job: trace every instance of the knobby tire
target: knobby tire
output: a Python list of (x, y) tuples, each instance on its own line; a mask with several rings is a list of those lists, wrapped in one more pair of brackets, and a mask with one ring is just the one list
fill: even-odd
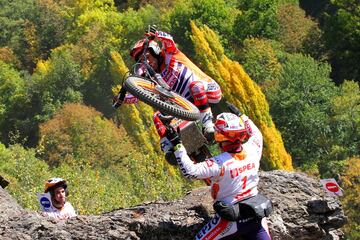
[(124, 85), (128, 92), (129, 92), (142, 101), (166, 114), (174, 116), (178, 118), (190, 121), (195, 121), (200, 119), (200, 113), (197, 107), (187, 100), (181, 96), (174, 92), (170, 92), (173, 94), (174, 98), (172, 98), (165, 100), (160, 99), (160, 95), (155, 88), (155, 84), (148, 80), (144, 78), (134, 76), (130, 76), (125, 80)]

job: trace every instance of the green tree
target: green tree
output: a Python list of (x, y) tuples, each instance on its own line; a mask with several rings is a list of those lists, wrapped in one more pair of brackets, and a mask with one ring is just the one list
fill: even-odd
[(45, 162), (36, 158), (34, 149), (28, 150), (25, 149), (19, 145), (13, 145), (7, 148), (2, 144), (0, 144), (0, 175), (11, 181), (7, 189), (17, 200), (21, 206), (35, 210), (36, 210), (40, 207), (36, 197), (36, 192), (43, 192), (44, 181), (50, 177), (48, 166)]
[[(30, 0), (20, 1), (16, 0), (11, 2), (5, 1), (1, 1), (0, 4), (1, 8), (0, 13), (0, 27), (3, 33), (0, 39), (0, 46), (7, 46), (15, 53), (22, 64), (22, 68), (32, 72), (38, 60), (47, 58), (50, 54), (50, 50), (58, 46), (65, 41), (65, 33), (71, 23), (62, 15), (62, 10), (58, 4), (52, 0)], [(14, 11), (14, 9), (19, 9), (19, 11)]]
[(276, 40), (279, 35), (279, 24), (276, 17), (278, 4), (277, 1), (267, 0), (257, 0), (251, 1), (241, 0), (238, 7), (241, 11), (241, 13), (237, 15), (234, 23), (233, 30), (236, 39), (240, 44), (245, 39), (249, 37), (264, 38), (272, 39)]
[(60, 49), (58, 50), (54, 50), (50, 59), (45, 62), (40, 61), (34, 74), (32, 76), (32, 80), (30, 88), (30, 94), (32, 97), (32, 102), (39, 103), (39, 109), (35, 110), (36, 115), (34, 120), (41, 122), (49, 119), (63, 103), (70, 102), (82, 102), (82, 97), (81, 88), (84, 83), (83, 77), (81, 73), (79, 64), (74, 61), (73, 57), (69, 51)]
[(190, 38), (191, 32), (190, 21), (195, 21), (198, 26), (206, 25), (218, 33), (222, 43), (226, 48), (227, 53), (230, 54), (232, 48), (230, 44), (232, 37), (232, 29), (235, 19), (239, 12), (235, 7), (234, 1), (214, 0), (187, 0), (185, 1), (178, 1), (169, 13), (169, 17), (167, 19), (167, 24), (175, 40), (180, 46), (184, 53), (188, 54), (190, 56), (194, 56), (194, 49), (192, 49), (193, 45)]
[(134, 9), (130, 8), (125, 11), (121, 13), (120, 18), (121, 16), (120, 22), (121, 26), (123, 26), (121, 46), (121, 53), (124, 58), (125, 62), (132, 62), (128, 56), (129, 55), (129, 51), (135, 42), (144, 36), (145, 31), (149, 25), (155, 24), (161, 26), (161, 14), (160, 9), (156, 8), (151, 5), (147, 5), (136, 11)]
[(301, 8), (296, 5), (290, 4), (285, 4), (278, 7), (277, 15), (277, 19), (279, 23), (280, 28), (279, 35), (279, 40), (284, 46), (286, 51), (294, 53), (299, 51), (302, 47), (305, 40), (309, 34), (311, 30), (317, 26), (316, 22), (305, 16), (305, 12)]
[(283, 136), (287, 148), (291, 154), (297, 167), (309, 161), (314, 161), (318, 160), (328, 153), (331, 145), (331, 126), (330, 122), (331, 100), (336, 94), (336, 88), (329, 77), (330, 71), (330, 66), (326, 64), (317, 62), (311, 57), (298, 54), (288, 55), (287, 60), (283, 65), (283, 70), (279, 80), (279, 84), (277, 88), (268, 95), (271, 106), (271, 113)]
[(251, 78), (261, 87), (265, 94), (266, 94), (267, 89), (272, 87), (276, 85), (281, 71), (281, 65), (272, 46), (271, 41), (263, 39), (249, 38), (244, 40), (242, 49), (239, 55), (239, 61), (242, 65)]
[(358, 67), (352, 67), (357, 66), (360, 60), (360, 24), (359, 26), (360, 18), (360, 10), (358, 1), (354, 0), (335, 0), (331, 2), (331, 6), (327, 11), (324, 20), (324, 37), (327, 49), (330, 51), (330, 59), (333, 70), (332, 75), (336, 82), (341, 83), (346, 79), (360, 81), (360, 71)]
[(318, 61), (320, 61), (325, 62), (329, 60), (329, 54), (327, 49), (325, 45), (323, 30), (320, 29), (318, 25), (314, 25), (311, 29), (309, 29), (308, 33), (302, 43), (301, 47), (300, 52), (306, 55), (307, 54), (309, 55)]
[(21, 123), (21, 119), (25, 119), (26, 115), (24, 110), (28, 102), (26, 95), (25, 81), (21, 76), (19, 72), (9, 65), (0, 60), (0, 120), (1, 142), (9, 144), (10, 138), (11, 133), (16, 134), (21, 134), (20, 138), (24, 138), (23, 131), (25, 127)]
[(20, 68), (20, 62), (17, 57), (12, 50), (8, 47), (2, 47), (4, 48), (0, 48), (0, 61), (4, 61), (3, 62), (11, 65), (15, 67)]
[(339, 94), (332, 99), (332, 121), (333, 129), (334, 148), (339, 151), (332, 151), (331, 155), (335, 159), (345, 159), (348, 157), (360, 155), (360, 91), (359, 86), (356, 82), (350, 81), (345, 81), (340, 87)]

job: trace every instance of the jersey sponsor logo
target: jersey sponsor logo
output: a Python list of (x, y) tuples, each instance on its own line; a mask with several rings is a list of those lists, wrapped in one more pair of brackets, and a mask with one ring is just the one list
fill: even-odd
[(171, 35), (161, 31), (157, 31), (157, 36), (160, 37), (172, 38)]
[(255, 168), (255, 164), (253, 163), (249, 163), (245, 165), (237, 168), (233, 169), (230, 170), (230, 174), (231, 178), (234, 178), (238, 176), (242, 173)]
[(166, 82), (172, 89), (177, 81), (177, 78), (173, 76), (171, 76), (167, 79), (165, 79)]
[(248, 133), (251, 137), (252, 133), (252, 130), (248, 120), (245, 120), (244, 123), (245, 123), (245, 127), (248, 132)]
[(216, 91), (220, 89), (219, 85), (213, 81), (208, 83), (208, 87), (207, 90), (210, 91)]
[(236, 222), (229, 222), (225, 229), (218, 235), (220, 236), (224, 236), (230, 231), (232, 227), (235, 223)]
[(196, 178), (196, 176), (189, 174), (186, 170), (183, 163), (182, 162), (180, 157), (178, 157), (176, 158), (181, 171), (183, 173), (184, 177), (189, 178)]
[(211, 168), (209, 167), (212, 167), (214, 165), (214, 161), (210, 160), (206, 160), (205, 163), (206, 161), (207, 167)]
[[(213, 227), (219, 223), (220, 218), (217, 214), (204, 226), (196, 236), (196, 239), (200, 239), (204, 240), (206, 239), (210, 239), (212, 238), (208, 238), (207, 234), (211, 231), (212, 231)], [(206, 238), (203, 237), (207, 236), (206, 237)], [(213, 236), (212, 234), (211, 236)]]
[(49, 199), (45, 197), (42, 197), (40, 200), (40, 204), (45, 208), (50, 208), (51, 207), (51, 203)]

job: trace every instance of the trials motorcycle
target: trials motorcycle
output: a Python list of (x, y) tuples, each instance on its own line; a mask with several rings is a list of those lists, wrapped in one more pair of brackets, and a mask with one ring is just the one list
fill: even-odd
[[(160, 74), (156, 73), (149, 64), (146, 58), (146, 52), (149, 41), (149, 39), (144, 48), (141, 59), (143, 59), (132, 66), (132, 70), (124, 79), (120, 90), (117, 96), (114, 97), (113, 104), (113, 108), (118, 109), (124, 101), (127, 93), (131, 94), (160, 112), (164, 117), (161, 119), (166, 127), (170, 127), (175, 129), (179, 128), (183, 144), (192, 160), (196, 162), (200, 162), (212, 156), (207, 145), (209, 144), (203, 135), (198, 123), (200, 117), (200, 113), (197, 107), (192, 103), (172, 90), (163, 79)], [(169, 163), (173, 165), (177, 164), (175, 159), (170, 156), (165, 157)]]
[(146, 41), (141, 60), (132, 66), (132, 72), (124, 79), (120, 92), (113, 102), (113, 106), (116, 110), (123, 102), (127, 92), (131, 93), (134, 96), (163, 113), (169, 115), (182, 119), (190, 121), (195, 121), (200, 119), (200, 113), (197, 107), (189, 101), (172, 90), (163, 79), (160, 74), (155, 72), (146, 59), (146, 53), (149, 41)]

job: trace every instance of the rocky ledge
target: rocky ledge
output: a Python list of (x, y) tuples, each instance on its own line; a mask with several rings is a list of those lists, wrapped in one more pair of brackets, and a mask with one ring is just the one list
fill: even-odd
[[(0, 187), (0, 239), (9, 240), (22, 239), (120, 239), (133, 240), (137, 239), (152, 240), (177, 240), (192, 239), (201, 228), (211, 217), (213, 213), (209, 191), (207, 187), (197, 189), (189, 193), (182, 199), (168, 202), (159, 201), (148, 203), (127, 209), (122, 209), (100, 215), (82, 215), (65, 221), (61, 220), (55, 220), (43, 217), (39, 213), (23, 209), (5, 190)], [(259, 190), (273, 200), (274, 211), (269, 218), (269, 226), (273, 239), (285, 240), (290, 238), (299, 240), (306, 239), (341, 239), (343, 235), (340, 229), (347, 221), (338, 199), (326, 195), (318, 180), (309, 177), (303, 174), (283, 171), (260, 172), (260, 179)]]

